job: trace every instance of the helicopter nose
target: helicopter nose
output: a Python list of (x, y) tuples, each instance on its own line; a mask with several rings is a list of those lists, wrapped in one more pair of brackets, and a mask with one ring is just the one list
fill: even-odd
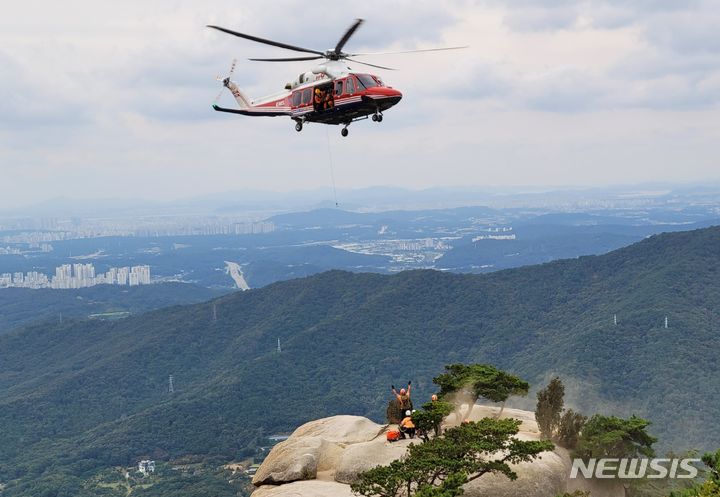
[(402, 97), (401, 92), (393, 88), (389, 87), (375, 87), (368, 89), (372, 94), (380, 96), (395, 97)]
[(398, 90), (391, 88), (388, 89), (392, 92), (390, 96), (389, 94), (389, 97), (395, 100), (395, 103), (399, 102), (402, 97), (402, 93)]
[(396, 104), (400, 101), (402, 97), (402, 93), (394, 88), (384, 87), (374, 87), (369, 89), (369, 91), (373, 98), (384, 103), (388, 107)]

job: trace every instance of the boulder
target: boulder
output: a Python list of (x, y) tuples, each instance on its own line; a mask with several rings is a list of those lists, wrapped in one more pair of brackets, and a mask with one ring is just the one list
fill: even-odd
[(421, 443), (419, 439), (410, 440), (410, 439), (401, 440), (396, 442), (387, 442), (383, 436), (372, 441), (356, 444), (347, 447), (344, 451), (335, 472), (335, 480), (347, 484), (355, 482), (359, 474), (375, 467), (387, 465), (405, 455), (408, 446), (412, 443)]
[[(554, 452), (543, 453), (541, 458), (529, 463), (523, 463), (513, 466), (513, 470), (518, 474), (518, 480), (512, 481), (503, 475), (492, 474), (483, 476), (465, 486), (465, 497), (513, 497), (521, 495), (525, 497), (554, 497), (565, 492), (567, 487), (567, 463), (563, 454)], [(512, 418), (522, 421), (517, 438), (521, 440), (540, 440), (540, 432), (533, 412), (509, 408), (502, 409), (498, 406), (474, 405), (468, 419), (470, 421), (477, 421), (486, 417), (502, 419)], [(456, 426), (460, 419), (453, 413), (446, 420), (445, 425), (449, 427)]]
[[(536, 421), (534, 412), (509, 408), (504, 408), (498, 419), (514, 418), (522, 422), (519, 428), (520, 432), (526, 434), (540, 436), (540, 431)], [(485, 417), (490, 417), (495, 418), (500, 414), (501, 408), (496, 406), (475, 405), (469, 419), (471, 421), (477, 421)]]
[[(509, 408), (502, 409), (502, 414), (500, 415), (501, 408), (497, 406), (475, 405), (467, 419), (470, 421), (478, 421), (483, 418), (488, 417), (502, 419), (513, 418), (521, 421), (520, 430), (520, 434), (526, 439), (538, 439), (541, 435), (533, 412)], [(459, 423), (459, 418), (457, 414), (453, 413), (446, 418), (444, 425), (448, 427), (457, 426)], [(465, 413), (466, 407), (463, 407), (461, 414)]]
[(386, 427), (375, 423), (366, 418), (358, 416), (335, 416), (306, 423), (295, 430), (289, 438), (274, 447), (254, 476), (252, 481), (254, 485), (274, 485), (302, 480), (309, 480), (317, 478), (319, 472), (333, 476), (339, 463), (344, 447), (353, 444), (366, 442), (378, 438), (384, 431)]
[(308, 480), (316, 477), (323, 449), (328, 445), (321, 437), (302, 437), (300, 438), (291, 438), (275, 446), (255, 474), (252, 481), (253, 485), (271, 485), (291, 482), (299, 480)]
[(334, 482), (321, 481), (317, 480), (311, 480), (309, 481), (300, 481), (277, 486), (268, 485), (260, 487), (253, 492), (252, 497), (357, 497), (350, 491), (350, 486)]
[(561, 457), (553, 452), (545, 452), (541, 457), (530, 463), (522, 463), (511, 466), (518, 476), (517, 480), (512, 481), (503, 475), (495, 474), (487, 474), (465, 485), (464, 497), (554, 497), (565, 492), (567, 487), (567, 469)]
[(304, 424), (295, 430), (289, 439), (301, 437), (319, 437), (328, 441), (338, 443), (344, 445), (365, 442), (375, 439), (385, 430), (386, 426), (377, 424), (366, 418), (360, 416), (341, 415), (321, 419)]

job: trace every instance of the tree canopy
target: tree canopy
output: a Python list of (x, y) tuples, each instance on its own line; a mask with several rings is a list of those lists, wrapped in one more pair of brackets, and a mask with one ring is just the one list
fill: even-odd
[(529, 383), (513, 375), (486, 364), (474, 364), (470, 365), (460, 364), (453, 364), (446, 367), (445, 373), (433, 379), (434, 383), (441, 387), (440, 397), (446, 397), (450, 394), (460, 391), (470, 391), (474, 396), (475, 400), (482, 397), (495, 402), (504, 402), (512, 395), (527, 395), (529, 388)]
[(558, 430), (560, 425), (561, 417), (564, 405), (564, 395), (565, 389), (563, 384), (559, 377), (554, 377), (550, 382), (547, 387), (537, 392), (536, 421), (541, 432), (547, 439), (552, 439)]
[(441, 434), (441, 425), (443, 421), (453, 410), (453, 404), (440, 400), (425, 403), (422, 407), (422, 410), (418, 410), (412, 414), (412, 418), (413, 422), (422, 435), (425, 440), (429, 439), (431, 434), (437, 437)]
[(488, 473), (502, 474), (514, 481), (518, 475), (512, 470), (511, 465), (536, 459), (542, 452), (553, 450), (554, 446), (550, 441), (524, 441), (516, 439), (521, 420), (485, 418), (477, 422), (471, 422), (446, 430), (445, 434), (410, 446), (405, 457), (386, 466), (380, 466), (361, 474), (358, 481), (350, 486), (355, 493), (368, 497), (453, 497), (460, 494), (461, 486)]
[(596, 414), (590, 418), (583, 428), (581, 437), (575, 452), (582, 458), (600, 458), (604, 457), (621, 458), (637, 457), (639, 456), (654, 457), (655, 452), (651, 446), (658, 440), (646, 431), (651, 422), (633, 415), (627, 419)]

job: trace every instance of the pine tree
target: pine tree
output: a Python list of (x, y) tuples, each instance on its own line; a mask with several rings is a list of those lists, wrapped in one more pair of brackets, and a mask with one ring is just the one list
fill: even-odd
[(587, 420), (587, 417), (570, 409), (568, 409), (562, 414), (557, 432), (557, 440), (558, 444), (568, 449), (574, 449), (577, 445), (581, 432)]
[(548, 439), (552, 439), (558, 431), (560, 424), (561, 415), (564, 405), (564, 395), (565, 389), (559, 377), (553, 378), (545, 389), (540, 390), (537, 394), (538, 401), (535, 413), (537, 422), (540, 430), (543, 436)]

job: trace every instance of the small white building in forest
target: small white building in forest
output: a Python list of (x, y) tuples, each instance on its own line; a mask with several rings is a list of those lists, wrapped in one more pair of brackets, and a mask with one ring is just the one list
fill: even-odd
[(155, 472), (155, 461), (149, 460), (141, 460), (138, 464), (138, 471), (144, 475), (147, 475)]

